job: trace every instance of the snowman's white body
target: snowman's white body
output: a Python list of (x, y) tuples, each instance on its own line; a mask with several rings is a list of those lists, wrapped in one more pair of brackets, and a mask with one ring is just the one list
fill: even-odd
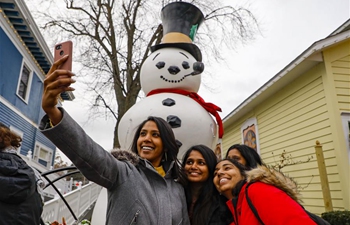
[[(167, 116), (177, 116), (177, 118), (181, 120), (181, 126), (173, 129), (176, 139), (182, 143), (178, 156), (179, 159), (181, 159), (185, 151), (195, 144), (202, 144), (214, 149), (217, 139), (217, 126), (215, 122), (205, 109), (193, 99), (187, 96), (171, 93), (160, 93), (158, 94), (152, 95), (142, 100), (129, 109), (122, 119), (119, 125), (122, 129), (119, 129), (118, 132), (120, 143), (123, 148), (131, 146), (135, 131), (138, 125), (149, 116), (156, 116), (161, 117), (167, 121)], [(176, 103), (171, 106), (166, 106), (161, 103), (167, 99), (168, 101), (172, 100)]]
[[(198, 103), (190, 97), (180, 94), (164, 92), (162, 93), (154, 94), (144, 98), (129, 109), (122, 118), (119, 124), (118, 133), (119, 141), (122, 149), (130, 149), (136, 129), (142, 121), (146, 120), (148, 116), (154, 116), (161, 117), (167, 121), (168, 116), (177, 116), (177, 121), (181, 121), (181, 126), (172, 128), (176, 138), (182, 144), (177, 158), (181, 159), (185, 151), (194, 145), (201, 144), (205, 145), (214, 149), (218, 139), (217, 125), (210, 114)], [(142, 90), (147, 94), (152, 90), (161, 89), (178, 89), (193, 92), (197, 92), (199, 88), (201, 80), (200, 74), (196, 75), (192, 75), (193, 70), (192, 66), (196, 61), (192, 55), (182, 49), (174, 48), (163, 48), (154, 52), (147, 58), (142, 67), (140, 77)], [(163, 103), (165, 99), (167, 103)]]

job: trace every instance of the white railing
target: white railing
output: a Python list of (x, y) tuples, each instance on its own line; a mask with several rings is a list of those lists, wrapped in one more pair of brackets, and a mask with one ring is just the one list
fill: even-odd
[[(101, 188), (102, 187), (94, 183), (90, 182), (90, 183), (78, 189), (68, 193), (63, 196), (78, 219), (95, 201), (96, 201), (99, 195)], [(72, 224), (76, 221), (73, 216), (64, 202), (60, 197), (56, 197), (56, 198), (49, 201), (45, 203), (42, 215), (42, 218), (44, 222), (62, 221), (62, 217), (64, 217), (67, 224)]]

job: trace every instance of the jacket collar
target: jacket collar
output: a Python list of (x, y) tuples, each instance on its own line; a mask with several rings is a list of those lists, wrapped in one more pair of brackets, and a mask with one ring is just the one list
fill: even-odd
[(300, 203), (302, 203), (301, 196), (301, 195), (298, 189), (298, 186), (295, 180), (290, 177), (289, 177), (281, 172), (269, 167), (263, 166), (258, 166), (258, 167), (246, 172), (247, 178), (247, 182), (252, 182), (259, 181), (268, 184), (272, 185), (282, 190), (295, 200)]
[[(136, 154), (133, 152), (125, 150), (119, 150), (113, 149), (111, 152), (112, 155), (118, 160), (122, 161), (126, 161), (134, 165), (135, 166), (140, 165), (140, 164), (149, 169), (153, 170), (157, 173), (158, 173), (155, 169), (151, 163), (151, 162), (146, 159), (141, 158)], [(175, 162), (173, 161), (171, 162), (162, 162), (164, 171), (165, 169), (166, 174), (164, 178), (172, 177), (171, 176), (171, 172)]]

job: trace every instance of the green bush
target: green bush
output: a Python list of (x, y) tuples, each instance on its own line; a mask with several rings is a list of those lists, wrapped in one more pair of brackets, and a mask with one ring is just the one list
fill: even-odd
[(321, 214), (321, 217), (327, 221), (332, 225), (350, 225), (350, 211), (346, 210), (344, 211), (334, 211), (326, 212)]

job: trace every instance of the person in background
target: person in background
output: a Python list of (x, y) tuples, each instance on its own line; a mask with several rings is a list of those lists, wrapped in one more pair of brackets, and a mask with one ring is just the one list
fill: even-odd
[(64, 57), (53, 64), (45, 79), (42, 101), (42, 107), (46, 114), (43, 118), (39, 127), (44, 135), (50, 139), (75, 165), (83, 174), (88, 179), (108, 189), (108, 203), (106, 221), (107, 225), (122, 224), (136, 224), (140, 225), (159, 224), (189, 225), (184, 189), (180, 183), (184, 178), (177, 156), (179, 149), (173, 132), (170, 126), (164, 119), (157, 117), (149, 117), (139, 125), (134, 137), (131, 151), (121, 151), (111, 154), (91, 139), (63, 108), (57, 108), (57, 98), (61, 92), (75, 90), (69, 86), (76, 81), (71, 78), (74, 74), (69, 71), (57, 69), (68, 57)]
[(237, 161), (246, 167), (251, 169), (255, 168), (259, 165), (263, 165), (262, 161), (258, 153), (252, 148), (246, 145), (237, 144), (233, 144), (227, 151), (226, 156), (225, 158), (229, 158), (233, 159)]
[(234, 224), (238, 225), (242, 224), (257, 225), (261, 224), (251, 209), (247, 201), (246, 195), (248, 195), (260, 218), (265, 225), (293, 225), (297, 224), (310, 225), (315, 225), (315, 223), (308, 215), (298, 202), (301, 202), (296, 183), (281, 173), (268, 168), (264, 166), (259, 166), (255, 169), (247, 170), (242, 164), (235, 160), (229, 158), (221, 161), (216, 165), (213, 182), (220, 193), (228, 199), (227, 204), (234, 218)]
[(185, 186), (185, 191), (190, 220), (192, 225), (228, 225), (232, 220), (232, 216), (225, 203), (227, 201), (220, 196), (213, 183), (213, 176), (215, 167), (217, 163), (217, 159), (215, 154), (212, 149), (204, 145), (195, 145), (188, 149), (183, 156), (182, 166), (187, 176), (187, 183)]
[(0, 123), (0, 225), (16, 224), (17, 225), (36, 225), (40, 224), (40, 219), (43, 209), (43, 201), (40, 192), (38, 185), (43, 183), (39, 176), (35, 174), (39, 172), (31, 167), (17, 154), (17, 149), (21, 146), (22, 138), (19, 136), (2, 123)]

